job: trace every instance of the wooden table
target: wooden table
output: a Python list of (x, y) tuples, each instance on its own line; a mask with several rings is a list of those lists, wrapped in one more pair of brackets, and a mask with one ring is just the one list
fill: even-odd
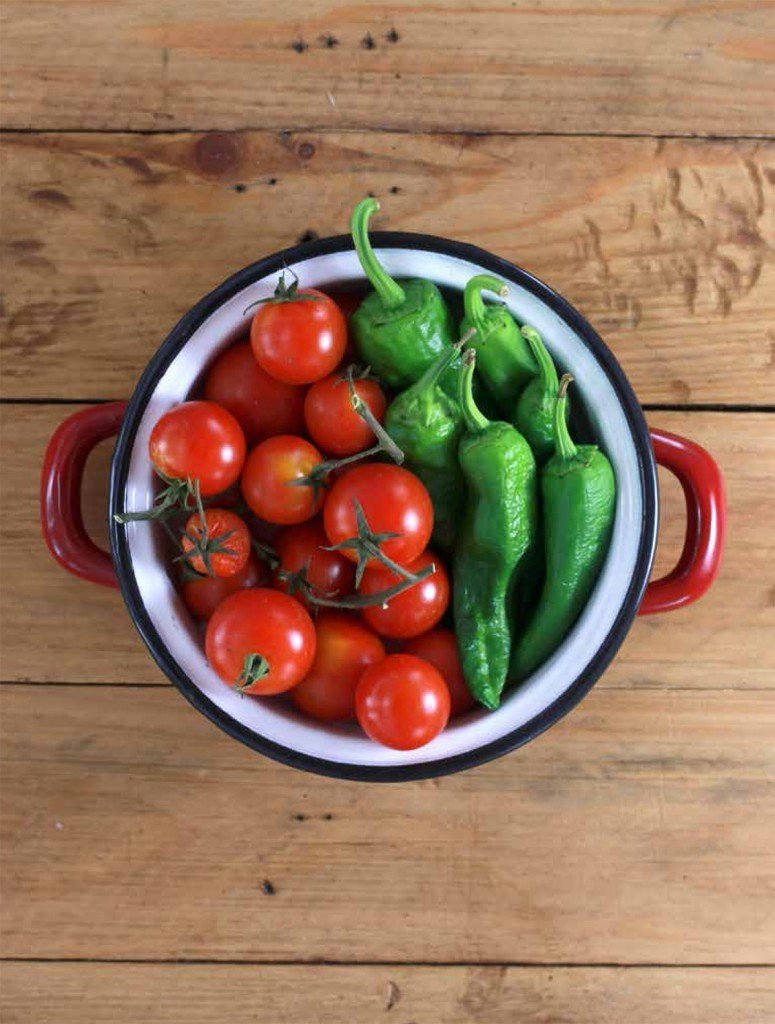
[[(178, 3), (7, 0), (3, 7), (3, 158), (2, 799), (2, 1021), (137, 1022), (508, 1024), (738, 1024), (775, 1020), (775, 499), (774, 6), (769, 0), (438, 2), (378, 4), (197, 0)], [(379, 226), (450, 234), (514, 259), (568, 295), (605, 334), (655, 424), (699, 440), (720, 460), (729, 490), (729, 543), (721, 578), (706, 600), (681, 612), (638, 621), (613, 667), (578, 709), (528, 748), (467, 774), (399, 787), (345, 784), (284, 769), (236, 744), (188, 708), (151, 663), (117, 594), (72, 580), (49, 559), (38, 534), (37, 477), (45, 442), (58, 422), (83, 404), (125, 396), (174, 319), (233, 270), (294, 240), (344, 231), (352, 202), (370, 190), (384, 200)], [(680, 546), (681, 500), (677, 484), (665, 477), (659, 568), (667, 568)], [(90, 528), (102, 539), (108, 450), (100, 449), (89, 468), (85, 499)]]

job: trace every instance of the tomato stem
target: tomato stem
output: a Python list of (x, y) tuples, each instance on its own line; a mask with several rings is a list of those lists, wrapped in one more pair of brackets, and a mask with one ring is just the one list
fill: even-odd
[(270, 673), (270, 663), (261, 655), (257, 653), (250, 653), (245, 656), (242, 671), (235, 682), (234, 687), (243, 696), (245, 691)]
[(376, 559), (397, 575), (407, 579), (414, 579), (414, 575), (383, 552), (380, 546), (384, 541), (398, 537), (398, 533), (390, 532), (374, 533), (370, 528), (361, 504), (357, 499), (353, 499), (353, 503), (358, 533), (324, 549), (332, 551), (341, 550), (355, 551), (357, 560), (356, 564), (355, 581), (356, 588), (359, 586), (366, 568), (371, 560)]
[(377, 419), (368, 405), (356, 392), (353, 377), (353, 366), (347, 369), (347, 381), (350, 394), (350, 401), (354, 410), (365, 422), (373, 432), (378, 442), (377, 448), (383, 450), (388, 455), (400, 466), (404, 460), (404, 454)]
[[(299, 293), (299, 279), (293, 270), (286, 267), (281, 273), (273, 295), (250, 303), (243, 311), (243, 317), (256, 306), (272, 303), (280, 303), (296, 301), (321, 301), (323, 296), (304, 293)], [(293, 277), (292, 283), (286, 287), (284, 275), (286, 271)]]
[(432, 563), (416, 574), (411, 574), (399, 583), (383, 590), (370, 595), (356, 595), (339, 599), (327, 598), (321, 596), (310, 587), (305, 593), (310, 603), (324, 607), (351, 609), (356, 609), (378, 605), (385, 607), (390, 600), (421, 582), (436, 571), (436, 566)]

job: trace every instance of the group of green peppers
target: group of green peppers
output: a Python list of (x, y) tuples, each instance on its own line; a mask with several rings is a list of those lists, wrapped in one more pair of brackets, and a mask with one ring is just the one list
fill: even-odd
[[(453, 554), (454, 623), (464, 676), (474, 698), (490, 709), (498, 707), (505, 685), (521, 682), (551, 655), (578, 618), (598, 577), (609, 543), (615, 508), (615, 480), (610, 462), (596, 446), (574, 444), (568, 429), (567, 375), (560, 384), (554, 364), (536, 329), (518, 325), (504, 304), (485, 304), (483, 291), (504, 298), (506, 285), (490, 275), (477, 275), (468, 282), (464, 294), (464, 315), (457, 338), (452, 317), (438, 286), (425, 279), (394, 281), (376, 259), (368, 235), (369, 220), (380, 205), (370, 197), (355, 208), (351, 226), (358, 257), (373, 288), (351, 317), (352, 330), (362, 358), (385, 384), (399, 392), (388, 407), (384, 426), (405, 455), (405, 463), (426, 485), (435, 508), (434, 545)], [(480, 407), (487, 402), (501, 419), (487, 417)]]

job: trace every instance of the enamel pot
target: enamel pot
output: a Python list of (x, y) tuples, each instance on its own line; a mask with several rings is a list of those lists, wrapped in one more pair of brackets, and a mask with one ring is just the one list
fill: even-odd
[[(417, 751), (401, 752), (377, 746), (352, 726), (326, 726), (301, 717), (283, 700), (243, 698), (221, 682), (205, 661), (200, 633), (178, 596), (160, 554), (157, 530), (146, 523), (115, 525), (113, 513), (150, 507), (156, 486), (147, 451), (150, 430), (162, 414), (188, 396), (215, 355), (246, 332), (246, 306), (272, 294), (279, 271), (286, 267), (298, 275), (302, 286), (339, 289), (363, 284), (363, 275), (348, 236), (323, 239), (267, 257), (235, 274), (195, 305), (172, 330), (146, 368), (129, 402), (98, 405), (77, 413), (62, 424), (50, 442), (43, 470), (41, 501), (44, 536), (54, 557), (68, 570), (92, 582), (120, 587), (131, 617), (155, 661), (191, 704), (233, 737), (264, 754), (295, 767), (335, 777), (374, 781), (413, 780), (456, 772), (506, 754), (554, 724), (583, 698), (617, 653), (636, 615), (675, 610), (701, 597), (717, 573), (723, 548), (725, 520), (723, 485), (717, 465), (706, 451), (689, 440), (648, 428), (630, 384), (609, 349), (582, 315), (548, 286), (517, 267), (476, 247), (425, 235), (376, 232), (372, 244), (393, 277), (428, 277), (450, 292), (461, 292), (470, 276), (489, 272), (509, 283), (508, 306), (515, 315), (539, 329), (559, 367), (575, 376), (574, 402), (612, 462), (617, 482), (616, 518), (606, 563), (583, 614), (559, 648), (521, 687), (508, 694), (497, 712), (476, 711), (454, 722), (433, 742)], [(86, 536), (80, 510), (80, 482), (87, 454), (99, 441), (117, 433), (110, 478), (109, 510), (111, 553), (103, 552)], [(663, 579), (649, 581), (658, 530), (659, 506), (657, 463), (677, 475), (686, 496), (686, 539), (676, 567)]]

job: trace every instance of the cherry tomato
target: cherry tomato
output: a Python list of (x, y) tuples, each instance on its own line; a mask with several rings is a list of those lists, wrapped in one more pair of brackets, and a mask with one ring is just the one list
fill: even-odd
[(331, 298), (314, 289), (298, 289), (292, 298), (271, 300), (259, 306), (251, 325), (251, 343), (256, 360), (269, 375), (282, 382), (295, 385), (311, 383), (324, 377), (339, 365), (347, 344), (347, 327), (344, 314)]
[(320, 452), (305, 439), (290, 435), (278, 435), (262, 442), (248, 454), (241, 482), (243, 496), (254, 514), (270, 523), (285, 525), (303, 522), (315, 515), (323, 501), (324, 495), (322, 486), (316, 493), (314, 487), (306, 484), (298, 485), (294, 483), (306, 476), (323, 461)]
[[(432, 564), (436, 565), (433, 574), (387, 601), (386, 605), (373, 605), (362, 608), (361, 614), (369, 626), (383, 636), (395, 639), (405, 639), (418, 636), (434, 627), (444, 615), (449, 604), (450, 588), (448, 574), (438, 557), (427, 550), (405, 568), (415, 574)], [(372, 595), (399, 584), (402, 578), (383, 565), (377, 565), (366, 569), (358, 591), (365, 595)]]
[[(334, 482), (326, 500), (323, 517), (325, 531), (332, 545), (356, 536), (358, 532), (354, 502), (360, 502), (370, 529), (374, 533), (392, 532), (397, 536), (383, 541), (380, 546), (384, 554), (401, 565), (405, 565), (419, 556), (428, 544), (433, 526), (433, 509), (429, 495), (421, 481), (407, 470), (391, 464), (369, 463), (348, 470)], [(343, 554), (357, 562), (357, 552), (344, 548)], [(368, 564), (379, 564), (378, 560), (372, 558)]]
[(251, 554), (242, 570), (229, 577), (207, 576), (199, 576), (186, 579), (181, 586), (181, 595), (190, 612), (197, 618), (204, 620), (209, 619), (218, 607), (228, 596), (242, 589), (261, 587), (269, 581), (269, 573), (267, 567)]
[(380, 640), (355, 616), (336, 611), (323, 610), (316, 621), (316, 635), (317, 639), (315, 659), (309, 673), (291, 692), (291, 699), (298, 709), (311, 717), (324, 721), (339, 721), (352, 719), (355, 715), (355, 689), (366, 668), (385, 658), (385, 650)]
[(281, 693), (295, 686), (308, 672), (314, 659), (316, 640), (314, 625), (308, 613), (297, 600), (276, 590), (260, 588), (240, 591), (226, 598), (218, 607), (208, 622), (205, 641), (207, 659), (221, 679), (245, 693), (264, 695)]
[(356, 714), (361, 727), (371, 739), (393, 749), (410, 750), (423, 746), (436, 737), (446, 726), (450, 711), (450, 698), (446, 684), (437, 669), (428, 662), (407, 654), (393, 654), (365, 670), (356, 689)]
[(225, 490), (238, 479), (245, 459), (246, 445), (243, 431), (234, 417), (225, 409), (211, 401), (193, 401), (180, 404), (162, 416), (152, 430), (149, 442), (149, 452), (152, 463), (159, 473), (170, 479), (199, 481), (200, 493), (204, 497), (213, 495)]
[[(350, 594), (354, 588), (355, 566), (339, 552), (323, 550), (329, 543), (320, 519), (282, 529), (273, 541), (280, 563), (275, 574), (275, 585), (283, 591), (288, 592), (288, 583), (279, 577), (278, 572), (298, 573), (305, 569), (307, 581), (315, 591), (328, 597), (337, 598)], [(301, 587), (294, 594), (301, 602), (307, 604)]]
[(235, 418), (243, 429), (248, 445), (254, 445), (265, 438), (278, 434), (297, 434), (302, 432), (304, 425), (303, 407), (305, 394), (304, 390), (275, 380), (258, 365), (248, 342), (241, 342), (230, 347), (219, 356), (209, 370), (204, 387), (205, 397), (227, 409)]
[(404, 648), (404, 652), (427, 661), (439, 671), (447, 684), (450, 696), (451, 708), (450, 716), (454, 718), (467, 712), (474, 708), (476, 703), (466, 684), (461, 665), (455, 636), (453, 632), (444, 628), (438, 628), (410, 641)]
[[(363, 418), (353, 409), (347, 380), (340, 374), (333, 374), (315, 383), (308, 391), (304, 403), (304, 417), (308, 433), (314, 442), (327, 454), (339, 457), (345, 457), (363, 451), (375, 442), (375, 435)], [(386, 400), (381, 388), (375, 380), (368, 378), (354, 379), (354, 390), (368, 407), (379, 422), (383, 422), (386, 406)]]
[(181, 543), (182, 550), (190, 567), (197, 573), (219, 577), (229, 577), (243, 569), (251, 552), (251, 538), (245, 522), (235, 513), (222, 509), (211, 508), (204, 511), (204, 523), (199, 512), (192, 514), (186, 524)]

